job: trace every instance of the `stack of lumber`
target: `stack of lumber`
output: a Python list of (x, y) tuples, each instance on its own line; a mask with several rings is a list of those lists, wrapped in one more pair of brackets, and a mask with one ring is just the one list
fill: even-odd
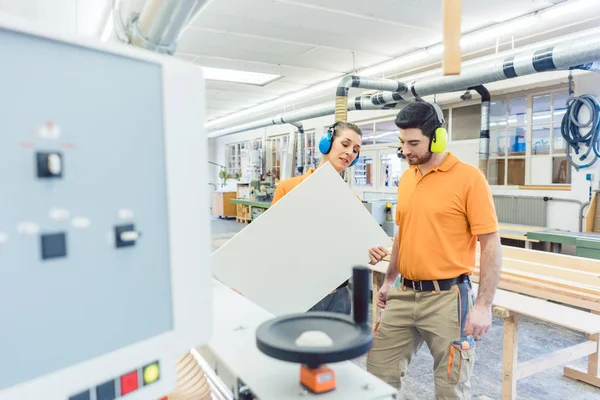
[[(600, 313), (600, 260), (572, 256), (506, 246), (502, 246), (503, 262), (499, 288), (528, 295), (588, 309), (595, 313)], [(475, 282), (479, 282), (479, 250), (477, 256), (477, 266), (472, 277)]]

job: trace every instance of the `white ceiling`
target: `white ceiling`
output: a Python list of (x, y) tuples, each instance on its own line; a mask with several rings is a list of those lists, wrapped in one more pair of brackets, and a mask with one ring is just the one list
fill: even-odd
[[(438, 44), (442, 39), (442, 0), (212, 0), (182, 34), (176, 56), (202, 66), (232, 69), (281, 75), (280, 79), (261, 87), (251, 85), (211, 81), (207, 82), (208, 117), (211, 130), (224, 127), (264, 115), (273, 115), (286, 109), (307, 105), (305, 99), (277, 103), (277, 99), (325, 81), (336, 80), (347, 74)], [(54, 28), (99, 37), (105, 25), (112, 0), (0, 0), (0, 10), (48, 24)], [(463, 0), (462, 31), (467, 32), (487, 27), (553, 6), (566, 0)], [(573, 14), (572, 19), (563, 23), (569, 27), (556, 30), (557, 22), (531, 24), (515, 37), (503, 36), (502, 43), (513, 40), (519, 44), (563, 34), (580, 28), (579, 24), (589, 23), (590, 16)], [(420, 66), (422, 60), (413, 64), (398, 66), (377, 76), (398, 76)], [(332, 98), (334, 91), (329, 90), (326, 97), (322, 93), (310, 102)], [(438, 66), (442, 55), (438, 53), (434, 63), (430, 59), (426, 60), (431, 66)], [(495, 47), (495, 35), (489, 43), (483, 43), (489, 49)], [(263, 110), (254, 112), (253, 106), (263, 104)], [(473, 48), (472, 55), (465, 53), (466, 58), (474, 56), (479, 49)], [(246, 115), (236, 114), (246, 108)], [(228, 116), (227, 120), (218, 118)]]

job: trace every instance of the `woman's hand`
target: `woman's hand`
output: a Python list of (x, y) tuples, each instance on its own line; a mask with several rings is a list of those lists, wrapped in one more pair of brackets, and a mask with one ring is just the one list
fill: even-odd
[(370, 260), (369, 264), (374, 265), (380, 262), (387, 256), (390, 254), (388, 250), (381, 246), (377, 246), (369, 249), (369, 256)]

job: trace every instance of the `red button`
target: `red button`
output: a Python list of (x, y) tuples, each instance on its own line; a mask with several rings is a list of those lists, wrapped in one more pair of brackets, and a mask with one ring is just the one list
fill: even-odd
[(121, 391), (121, 395), (125, 395), (138, 389), (139, 385), (138, 384), (138, 371), (133, 371), (120, 377)]

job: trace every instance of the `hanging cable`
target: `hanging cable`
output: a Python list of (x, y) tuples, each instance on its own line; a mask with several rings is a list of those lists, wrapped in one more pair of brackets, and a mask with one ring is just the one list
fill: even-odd
[[(576, 170), (590, 167), (595, 163), (600, 155), (600, 102), (592, 95), (585, 94), (580, 96), (572, 96), (568, 98), (566, 103), (567, 109), (561, 124), (561, 133), (567, 144), (565, 153), (569, 162)], [(589, 112), (589, 120), (584, 123), (579, 121), (579, 114), (582, 106), (586, 106)], [(580, 162), (588, 161), (585, 163), (579, 164), (574, 161), (571, 153), (572, 148), (578, 158)], [(588, 132), (582, 135), (581, 130), (586, 128), (590, 128)], [(586, 151), (580, 155), (581, 150)], [(587, 159), (591, 157), (591, 161)]]

